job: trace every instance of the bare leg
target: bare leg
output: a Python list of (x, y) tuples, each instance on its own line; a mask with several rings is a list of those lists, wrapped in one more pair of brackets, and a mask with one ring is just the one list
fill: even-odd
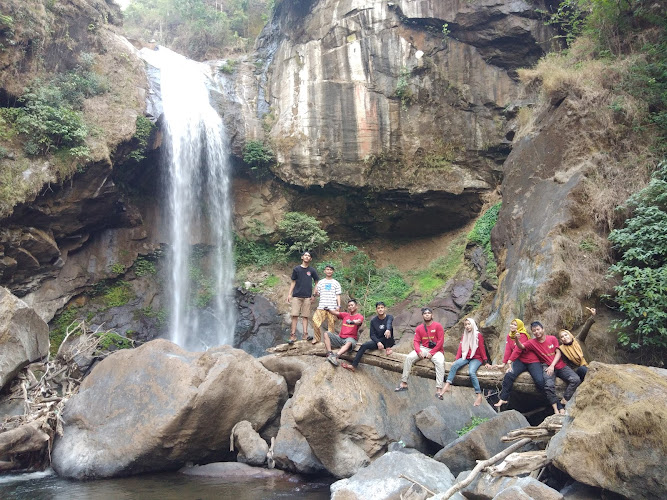
[(443, 388), (440, 393), (443, 394), (450, 391), (451, 384), (448, 382), (446, 382)]
[(331, 342), (328, 335), (328, 332), (324, 332), (323, 336), (324, 342), (326, 348), (326, 352), (328, 353), (332, 351), (331, 344)]
[(290, 340), (296, 340), (296, 331), (298, 319), (298, 316), (292, 316), (291, 319), (291, 329)]
[(347, 342), (338, 350), (337, 355), (338, 356), (339, 356), (343, 354), (349, 350), (352, 346), (352, 344), (348, 342)]
[(483, 397), (482, 393), (478, 393), (474, 403), (473, 402), (473, 406), (480, 406), (482, 402)]
[(499, 400), (498, 402), (494, 404), (494, 407), (499, 408), (503, 405), (508, 403), (508, 401), (500, 399)]
[(307, 338), (308, 334), (308, 319), (307, 317), (303, 317), (302, 320), (303, 331), (302, 336), (302, 340), (304, 340)]

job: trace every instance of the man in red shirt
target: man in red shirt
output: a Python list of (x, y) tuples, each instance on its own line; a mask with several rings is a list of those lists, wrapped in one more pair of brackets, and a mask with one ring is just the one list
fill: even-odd
[[(559, 399), (556, 394), (555, 387), (555, 377), (557, 376), (566, 382), (567, 386), (563, 398), (565, 401), (569, 401), (576, 389), (581, 383), (579, 376), (570, 368), (566, 364), (561, 358), (561, 354), (558, 341), (555, 336), (546, 335), (544, 331), (543, 326), (538, 320), (531, 324), (531, 331), (534, 338), (522, 343), (520, 338), (516, 335), (515, 341), (518, 349), (533, 352), (538, 358), (542, 364), (544, 370), (545, 392), (548, 400), (554, 409), (554, 413), (565, 413), (564, 409), (558, 409)], [(516, 359), (520, 354), (515, 350), (509, 360)]]
[(430, 359), (435, 366), (436, 374), (436, 398), (442, 389), (445, 371), (444, 344), (444, 329), (440, 323), (433, 321), (433, 314), (430, 308), (426, 307), (421, 310), (424, 322), (416, 328), (415, 334), (413, 342), (414, 350), (406, 357), (401, 381), (395, 392), (405, 391), (409, 388), (407, 383), (412, 366), (417, 359)]
[[(364, 319), (363, 315), (356, 312), (358, 307), (356, 299), (349, 299), (347, 306), (347, 312), (340, 312), (332, 309), (324, 308), (342, 321), (340, 336), (333, 332), (327, 331), (324, 337), (324, 341), (327, 352), (327, 360), (335, 366), (339, 365), (338, 357), (346, 352), (355, 346), (358, 339), (358, 331)], [(332, 350), (332, 347), (339, 348), (335, 354)]]

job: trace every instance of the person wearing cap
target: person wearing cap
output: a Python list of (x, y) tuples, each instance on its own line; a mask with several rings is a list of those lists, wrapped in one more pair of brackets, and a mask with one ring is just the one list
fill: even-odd
[(429, 359), (434, 364), (436, 373), (436, 398), (439, 395), (443, 385), (445, 371), (444, 344), (444, 329), (440, 323), (433, 321), (433, 314), (431, 308), (425, 307), (421, 310), (423, 318), (423, 323), (416, 328), (413, 343), (414, 349), (406, 358), (404, 365), (403, 372), (400, 384), (395, 388), (395, 392), (399, 392), (408, 390), (408, 379), (413, 363), (419, 359)]
[(327, 331), (335, 331), (336, 321), (336, 316), (330, 311), (335, 310), (340, 310), (342, 289), (340, 283), (332, 277), (335, 270), (332, 264), (327, 264), (324, 269), (325, 278), (318, 282), (315, 288), (315, 295), (319, 295), (319, 305), (312, 317), (314, 338), (308, 337), (312, 344), (316, 344), (321, 341), (321, 327), (325, 320), (327, 321)]
[(292, 282), (288, 293), (287, 300), (291, 307), (290, 313), (291, 317), (291, 331), (289, 342), (292, 345), (296, 340), (296, 333), (298, 318), (302, 318), (303, 333), (302, 335), (303, 339), (307, 338), (308, 319), (310, 315), (310, 310), (311, 300), (313, 296), (313, 287), (317, 287), (319, 277), (316, 270), (309, 265), (312, 260), (311, 254), (306, 251), (301, 255), (302, 263), (293, 269), (291, 277)]
[(368, 350), (384, 350), (387, 355), (391, 355), (395, 341), (393, 335), (393, 316), (386, 313), (386, 306), (384, 302), (376, 302), (376, 311), (377, 315), (370, 320), (370, 340), (361, 345), (352, 364), (342, 363), (342, 367), (353, 372), (355, 371), (364, 353)]

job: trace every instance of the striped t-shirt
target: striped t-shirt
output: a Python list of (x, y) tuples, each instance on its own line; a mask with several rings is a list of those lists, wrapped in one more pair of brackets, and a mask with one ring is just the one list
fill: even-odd
[(340, 283), (334, 279), (326, 279), (326, 278), (318, 282), (317, 287), (320, 297), (318, 309), (323, 309), (327, 307), (331, 309), (337, 309), (338, 307), (337, 295), (341, 295), (342, 291)]

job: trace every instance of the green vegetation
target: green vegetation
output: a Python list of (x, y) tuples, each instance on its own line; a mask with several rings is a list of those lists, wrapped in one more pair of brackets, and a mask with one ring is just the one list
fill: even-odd
[(239, 61), (237, 60), (232, 59), (228, 59), (219, 67), (219, 71), (226, 74), (231, 74), (235, 71)]
[(213, 281), (208, 274), (204, 272), (202, 265), (202, 261), (205, 254), (202, 252), (193, 252), (189, 266), (189, 275), (192, 286), (190, 300), (193, 307), (200, 309), (207, 307), (215, 296), (215, 286)]
[(75, 307), (71, 306), (66, 308), (52, 320), (49, 336), (50, 342), (50, 355), (55, 356), (67, 333), (67, 329), (72, 323), (78, 319), (79, 309)]
[(143, 315), (146, 318), (152, 319), (154, 318), (158, 327), (166, 325), (168, 314), (167, 309), (161, 308), (156, 311), (152, 307), (148, 306), (138, 310), (139, 314)]
[(242, 268), (249, 267), (257, 269), (261, 269), (268, 266), (279, 264), (286, 264), (288, 260), (288, 253), (278, 247), (267, 243), (247, 240), (235, 235), (234, 246), (234, 257), (236, 268)]
[(462, 436), (469, 432), (482, 423), (490, 419), (485, 417), (481, 417), (473, 416), (469, 424), (461, 429), (456, 431), (459, 436)]
[(148, 275), (155, 275), (157, 272), (155, 262), (145, 257), (138, 257), (134, 263), (132, 267), (137, 277), (142, 277)]
[(249, 166), (255, 177), (261, 180), (270, 176), (271, 172), (270, 167), (274, 163), (275, 155), (271, 149), (261, 141), (257, 140), (251, 140), (246, 143), (243, 150), (243, 161)]
[(119, 275), (124, 273), (125, 271), (125, 267), (123, 264), (119, 263), (115, 263), (111, 265), (110, 269), (111, 273)]
[(667, 348), (667, 161), (663, 161), (647, 187), (630, 197), (625, 206), (631, 213), (623, 228), (611, 231), (609, 239), (622, 256), (618, 262), (610, 267), (609, 271), (621, 278), (621, 283), (615, 287), (616, 294), (614, 298), (625, 318), (615, 323), (620, 343), (633, 349), (653, 350), (657, 348), (664, 353)]
[(411, 101), (413, 97), (413, 93), (410, 84), (409, 79), (411, 75), (411, 71), (407, 67), (403, 67), (400, 72), (395, 91), (394, 93), (401, 101), (403, 108), (406, 109), (408, 105)]
[(116, 307), (120, 307), (125, 305), (135, 297), (131, 287), (130, 283), (122, 280), (119, 280), (112, 285), (105, 289), (102, 299), (104, 310), (107, 310)]
[(491, 246), (491, 231), (497, 222), (502, 202), (498, 202), (486, 211), (476, 222), (473, 228), (468, 235), (468, 241), (481, 247), (484, 251), (486, 257), (488, 278), (492, 278), (496, 277), (497, 266)]
[[(557, 25), (562, 31), (568, 47), (574, 47), (582, 40), (591, 40), (594, 44), (592, 55), (601, 60), (607, 60), (612, 64), (620, 62), (629, 54), (634, 54), (628, 69), (623, 70), (622, 79), (612, 90), (623, 91), (644, 102), (647, 111), (645, 123), (634, 123), (635, 127), (648, 126), (656, 127), (658, 131), (657, 148), (665, 153), (667, 134), (667, 25), (664, 18), (665, 2), (651, 2), (647, 0), (563, 0), (554, 13), (546, 13), (548, 17), (547, 24)], [(620, 107), (620, 100), (615, 103)]]
[(418, 272), (414, 276), (414, 285), (417, 292), (424, 297), (428, 297), (433, 294), (436, 290), (444, 286), (446, 282), (454, 276), (463, 263), (466, 244), (466, 237), (459, 237), (452, 241), (448, 247), (444, 256), (438, 258), (431, 262), (427, 268)]
[(333, 265), (336, 270), (334, 276), (340, 283), (347, 296), (358, 300), (360, 312), (366, 317), (374, 314), (376, 301), (383, 301), (389, 307), (406, 298), (412, 289), (398, 270), (393, 266), (382, 268), (377, 268), (375, 262), (366, 253), (355, 246), (340, 242), (334, 242), (331, 254), (339, 259), (331, 261), (326, 260), (317, 264), (316, 268), (320, 277), (324, 277), (324, 267), (328, 264)]
[(278, 224), (278, 228), (289, 251), (301, 253), (306, 251), (313, 250), (324, 245), (329, 239), (327, 233), (320, 227), (320, 223), (316, 218), (301, 212), (288, 212)]
[(98, 351), (105, 351), (132, 348), (134, 345), (133, 341), (112, 331), (107, 331), (96, 334), (99, 336)]
[(273, 7), (273, 0), (228, 0), (224, 1), (214, 0), (133, 0), (124, 13), (124, 27), (128, 35), (147, 41), (156, 38), (158, 43), (169, 47), (191, 58), (198, 60), (220, 58), (232, 50), (244, 50), (250, 48), (267, 20)]
[(67, 151), (70, 156), (79, 158), (87, 156), (89, 151), (85, 143), (88, 132), (81, 111), (84, 99), (107, 92), (109, 87), (106, 81), (92, 70), (94, 56), (83, 53), (80, 58), (80, 64), (73, 70), (56, 75), (47, 81), (35, 79), (18, 100), (23, 106), (14, 108), (0, 108), (0, 115), (4, 136), (17, 134), (23, 141), (26, 154), (33, 156), (51, 153), (61, 149)]
[(136, 130), (133, 138), (137, 143), (137, 148), (130, 152), (128, 156), (135, 161), (139, 162), (145, 158), (148, 145), (148, 140), (155, 126), (147, 117), (141, 115), (136, 117)]

